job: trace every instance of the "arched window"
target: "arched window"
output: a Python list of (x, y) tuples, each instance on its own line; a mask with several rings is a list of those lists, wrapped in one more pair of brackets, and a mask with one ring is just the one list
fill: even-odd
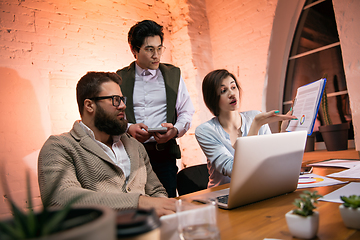
[[(324, 77), (327, 78), (326, 90), (328, 95), (329, 109), (331, 118), (334, 124), (350, 121), (351, 117), (345, 77), (343, 66), (341, 49), (332, 2), (331, 0), (323, 0), (317, 1), (311, 0), (307, 0), (300, 16), (294, 35), (288, 61), (284, 88), (283, 101), (283, 112), (287, 112), (291, 105), (292, 100), (295, 96), (298, 87), (309, 83)], [(324, 124), (321, 115), (318, 118), (321, 124)]]
[[(328, 80), (326, 88), (331, 111), (330, 113), (334, 124), (346, 121), (351, 121), (351, 115), (346, 85), (346, 81), (343, 66), (342, 54), (333, 7), (333, 0), (279, 0), (276, 10), (275, 15), (269, 49), (267, 71), (264, 91), (263, 108), (267, 111), (275, 109), (281, 110), (285, 113), (290, 109), (291, 103), (296, 93), (296, 89), (300, 86), (317, 80), (325, 76)], [(279, 125), (275, 123), (270, 125), (272, 131), (275, 132), (279, 131)], [(352, 129), (350, 130), (349, 139), (354, 137)]]

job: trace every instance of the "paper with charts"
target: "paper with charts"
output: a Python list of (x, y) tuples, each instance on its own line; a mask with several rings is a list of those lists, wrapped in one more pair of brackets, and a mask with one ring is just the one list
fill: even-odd
[(309, 136), (312, 134), (313, 129), (317, 115), (325, 85), (326, 83), (326, 78), (322, 78), (322, 79), (306, 85), (302, 86), (297, 89), (297, 93), (293, 105), (293, 115), (299, 119), (297, 120), (291, 120), (286, 130), (289, 131), (297, 131), (306, 130)]
[(310, 173), (312, 174), (308, 174), (300, 175), (299, 178), (297, 189), (305, 188), (318, 187), (334, 185), (339, 184), (348, 183), (346, 182), (337, 180), (330, 178), (324, 177), (316, 174)]

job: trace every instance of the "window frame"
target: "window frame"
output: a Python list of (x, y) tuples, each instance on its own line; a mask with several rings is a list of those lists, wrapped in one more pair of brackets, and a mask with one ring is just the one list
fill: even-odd
[[(289, 101), (283, 102), (285, 83), (289, 60), (298, 58), (335, 47), (340, 46), (340, 41), (315, 49), (302, 53), (290, 56), (290, 53), (295, 33), (302, 11), (308, 8), (318, 4), (327, 0), (319, 0), (305, 6), (306, 0), (294, 0), (290, 1), (284, 0), (279, 0), (276, 10), (275, 15), (269, 48), (267, 72), (265, 82), (264, 95), (262, 108), (267, 111), (275, 109), (282, 110), (284, 105), (289, 105), (293, 102)], [(328, 97), (332, 97), (349, 94), (347, 90), (343, 91), (326, 94)], [(279, 127), (278, 123), (269, 124), (272, 132), (279, 132)]]

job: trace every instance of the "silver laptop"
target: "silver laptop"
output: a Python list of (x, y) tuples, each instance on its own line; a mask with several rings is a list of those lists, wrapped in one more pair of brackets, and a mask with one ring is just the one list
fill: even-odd
[(262, 135), (242, 137), (236, 139), (234, 160), (232, 173), (230, 187), (225, 189), (195, 196), (190, 198), (190, 200), (205, 202), (211, 199), (217, 199), (219, 208), (230, 209), (280, 195), (294, 191), (297, 187), (307, 135), (307, 131), (293, 131), (295, 132), (278, 133), (267, 135)]

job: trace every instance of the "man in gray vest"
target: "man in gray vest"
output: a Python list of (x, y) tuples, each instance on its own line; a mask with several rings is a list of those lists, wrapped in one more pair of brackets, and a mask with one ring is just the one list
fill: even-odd
[[(179, 146), (177, 145), (176, 138), (183, 136), (190, 127), (194, 110), (190, 97), (180, 73), (180, 69), (172, 65), (160, 63), (161, 56), (165, 50), (165, 46), (163, 46), (163, 39), (164, 35), (162, 26), (151, 20), (144, 20), (132, 26), (128, 34), (128, 42), (132, 52), (136, 60), (128, 66), (116, 72), (124, 79), (121, 86), (124, 95), (127, 99), (126, 117), (129, 122), (128, 133), (139, 141), (143, 143), (148, 154), (154, 171), (165, 188), (170, 197), (176, 197), (176, 176), (177, 172), (176, 159), (182, 158)], [(157, 131), (153, 132), (150, 128), (162, 128), (166, 129), (161, 132)]]

